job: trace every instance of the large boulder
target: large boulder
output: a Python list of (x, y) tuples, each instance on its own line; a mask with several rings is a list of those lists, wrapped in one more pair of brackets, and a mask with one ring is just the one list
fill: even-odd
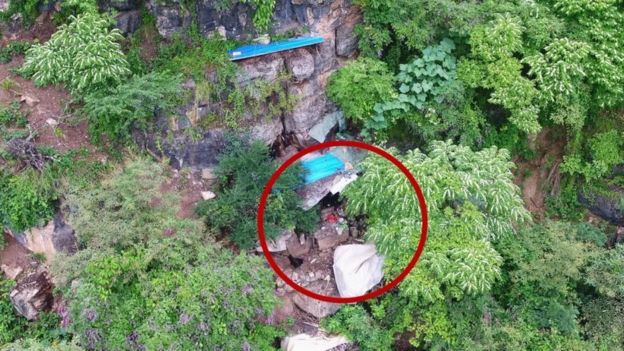
[(355, 244), (339, 246), (334, 252), (334, 262), (333, 269), (337, 287), (341, 297), (348, 297), (361, 296), (376, 285), (381, 282), (383, 275), (383, 257), (377, 253), (375, 246), (370, 244), (362, 245)]
[(43, 265), (37, 265), (37, 267), (27, 272), (22, 273), (18, 278), (17, 283), (10, 292), (10, 299), (17, 312), (29, 320), (35, 320), (41, 311), (48, 310), (52, 307), (53, 297), (52, 293), (53, 287), (51, 280), (47, 271)]
[[(293, 298), (293, 301), (297, 307), (315, 317), (321, 319), (336, 313), (340, 308), (341, 304), (332, 303), (319, 300), (300, 293), (296, 293)], [(327, 282), (322, 280), (313, 282), (308, 286), (308, 290), (310, 290), (323, 295), (330, 296), (335, 293), (335, 288)]]
[(296, 82), (300, 82), (305, 80), (311, 77), (315, 69), (315, 65), (314, 58), (310, 52), (305, 49), (297, 49), (290, 53), (290, 54), (286, 59), (286, 66), (290, 75), (293, 77)]

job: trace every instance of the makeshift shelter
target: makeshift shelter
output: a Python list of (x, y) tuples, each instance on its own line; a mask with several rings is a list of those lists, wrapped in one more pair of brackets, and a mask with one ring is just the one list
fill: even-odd
[(308, 37), (302, 37), (292, 38), (285, 40), (278, 41), (267, 44), (256, 44), (246, 45), (227, 51), (231, 61), (240, 60), (269, 54), (303, 47), (318, 44), (324, 42), (323, 37), (313, 36)]

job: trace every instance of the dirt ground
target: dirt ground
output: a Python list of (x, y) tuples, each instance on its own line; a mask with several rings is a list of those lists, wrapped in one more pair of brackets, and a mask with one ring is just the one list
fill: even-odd
[(21, 245), (10, 235), (3, 231), (5, 246), (0, 252), (0, 268), (4, 271), (7, 276), (11, 277), (11, 272), (20, 272), (25, 270), (30, 266), (32, 259), (29, 251)]
[(50, 146), (62, 152), (74, 149), (86, 148), (92, 153), (97, 153), (96, 148), (89, 141), (86, 121), (76, 122), (66, 111), (71, 101), (71, 96), (64, 88), (56, 86), (38, 87), (31, 81), (12, 73), (13, 69), (20, 67), (23, 61), (23, 57), (16, 57), (12, 62), (0, 65), (0, 81), (5, 83), (11, 89), (0, 88), (0, 104), (7, 107), (13, 102), (20, 102), (20, 111), (27, 113), (27, 118), (32, 130), (35, 134), (34, 140), (36, 144)]
[(565, 138), (552, 129), (545, 129), (537, 135), (535, 142), (536, 157), (530, 160), (526, 160), (518, 158), (514, 159), (516, 166), (514, 182), (521, 188), (523, 198), (528, 210), (541, 219), (544, 217), (545, 207), (545, 200), (549, 191), (558, 186), (559, 166), (562, 161), (566, 142)]

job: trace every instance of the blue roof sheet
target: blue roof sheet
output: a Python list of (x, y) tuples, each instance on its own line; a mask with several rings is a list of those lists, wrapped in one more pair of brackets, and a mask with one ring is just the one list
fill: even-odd
[(300, 37), (274, 42), (267, 44), (255, 44), (242, 46), (228, 51), (231, 61), (233, 61), (255, 57), (282, 51), (318, 44), (324, 41), (323, 37), (314, 36), (309, 37)]
[(338, 173), (345, 169), (345, 165), (343, 161), (337, 157), (329, 153), (322, 156), (311, 159), (301, 161), (301, 164), (304, 170), (304, 183), (309, 184)]

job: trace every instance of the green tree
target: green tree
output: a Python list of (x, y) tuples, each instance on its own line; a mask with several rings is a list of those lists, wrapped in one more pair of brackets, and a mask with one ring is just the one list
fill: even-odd
[[(217, 199), (201, 202), (198, 208), (198, 213), (204, 217), (209, 227), (216, 231), (227, 233), (233, 242), (241, 248), (247, 249), (253, 247), (257, 242), (256, 217), (259, 198), (266, 183), (277, 167), (277, 163), (270, 158), (268, 147), (260, 141), (254, 141), (249, 144), (240, 140), (233, 140), (221, 156), (216, 172), (219, 178)], [(303, 183), (300, 167), (294, 166), (282, 174), (276, 183), (271, 194), (268, 199), (265, 214), (265, 230), (267, 238), (274, 238), (287, 229), (303, 231), (311, 231), (318, 217), (314, 210), (304, 211), (298, 207), (299, 199), (294, 190)]]
[(600, 293), (610, 298), (624, 299), (624, 245), (619, 244), (614, 249), (604, 250), (594, 257), (592, 261), (587, 268), (586, 273), (586, 282), (597, 289)]
[(537, 95), (537, 91), (532, 81), (522, 76), (522, 63), (513, 55), (522, 49), (522, 37), (524, 29), (520, 18), (509, 15), (499, 15), (493, 20), (483, 25), (476, 26), (471, 30), (469, 42), (471, 53), (468, 59), (461, 60), (457, 71), (460, 79), (473, 88), (482, 87), (493, 91), (488, 100), (491, 103), (501, 105), (510, 112), (509, 120), (521, 130), (527, 133), (536, 133), (541, 129), (538, 120), (539, 108), (535, 101)]
[[(450, 142), (434, 142), (427, 154), (414, 149), (398, 157), (419, 181), (427, 202), (429, 217), (429, 230), (426, 249), (417, 265), (399, 287), (399, 295), (408, 305), (408, 311), (421, 310), (419, 319), (412, 328), (418, 328), (418, 338), (431, 341), (435, 337), (450, 341), (450, 327), (447, 316), (450, 310), (448, 303), (487, 293), (501, 275), (502, 258), (492, 244), (496, 238), (512, 236), (515, 231), (512, 224), (530, 222), (530, 216), (524, 207), (511, 173), (512, 164), (507, 151), (494, 148), (473, 152), (467, 147), (454, 145)], [(363, 163), (363, 176), (345, 190), (348, 212), (353, 215), (366, 214), (368, 219), (367, 239), (373, 242), (385, 257), (384, 269), (386, 277), (394, 277), (406, 266), (420, 238), (420, 212), (414, 192), (404, 175), (388, 162), (378, 157), (368, 157)]]

